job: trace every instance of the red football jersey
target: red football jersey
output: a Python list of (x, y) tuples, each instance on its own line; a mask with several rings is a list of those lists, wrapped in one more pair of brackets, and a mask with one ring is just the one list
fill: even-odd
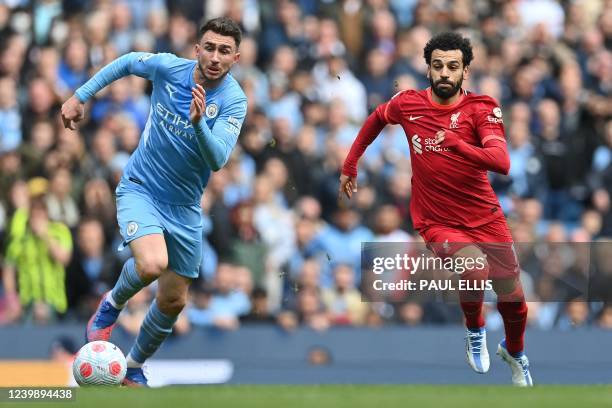
[(431, 88), (419, 91), (409, 90), (399, 92), (391, 100), (377, 108), (377, 115), (389, 124), (398, 124), (403, 127), (410, 146), (412, 170), (412, 196), (410, 208), (415, 228), (420, 229), (432, 225), (442, 225), (472, 227), (483, 225), (503, 215), (499, 202), (489, 182), (486, 169), (464, 158), (450, 149), (434, 144), (435, 135), (440, 129), (450, 130), (470, 145), (481, 147), (489, 140), (497, 139), (505, 142), (505, 138), (501, 110), (496, 102), (490, 97), (462, 91), (458, 101), (451, 105), (441, 105), (434, 102), (431, 97)]

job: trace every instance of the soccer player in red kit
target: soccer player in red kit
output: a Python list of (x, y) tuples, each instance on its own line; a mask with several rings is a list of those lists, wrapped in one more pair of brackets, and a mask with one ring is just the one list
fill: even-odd
[[(345, 194), (349, 199), (357, 190), (357, 163), (367, 147), (387, 124), (400, 124), (404, 130), (411, 148), (412, 184), (411, 214), (415, 228), (438, 256), (486, 259), (484, 269), (464, 271), (462, 278), (477, 280), (491, 279), (498, 298), (498, 309), (504, 321), (506, 337), (499, 345), (497, 352), (512, 368), (512, 380), (515, 385), (532, 386), (528, 360), (523, 351), (523, 340), (527, 316), (527, 308), (519, 279), (519, 269), (510, 232), (495, 194), (487, 178), (488, 170), (508, 175), (510, 164), (504, 133), (501, 109), (491, 97), (469, 93), (461, 88), (474, 55), (469, 40), (456, 33), (443, 33), (431, 39), (424, 49), (428, 78), (432, 87), (419, 91), (407, 90), (397, 93), (392, 99), (378, 107), (365, 121), (345, 161), (340, 179), (339, 195)], [(490, 364), (482, 308), (483, 292), (469, 295), (460, 294), (461, 305), (466, 321), (466, 354), (468, 363), (478, 373), (487, 373)]]

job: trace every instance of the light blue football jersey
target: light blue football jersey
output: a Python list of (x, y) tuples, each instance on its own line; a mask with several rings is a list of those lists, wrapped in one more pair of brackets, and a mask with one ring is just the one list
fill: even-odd
[(132, 52), (117, 59), (103, 68), (75, 92), (80, 101), (85, 102), (106, 85), (126, 75), (133, 74), (152, 81), (153, 87), (150, 112), (137, 149), (132, 155), (123, 173), (123, 180), (139, 181), (144, 189), (159, 201), (179, 205), (199, 204), (204, 189), (207, 184), (211, 171), (215, 171), (224, 166), (237, 141), (247, 110), (247, 98), (236, 80), (228, 73), (220, 85), (213, 89), (206, 89), (206, 109), (201, 121), (194, 127), (190, 121), (189, 109), (192, 97), (191, 90), (195, 86), (194, 77), (197, 62), (166, 53), (155, 54), (138, 52)]

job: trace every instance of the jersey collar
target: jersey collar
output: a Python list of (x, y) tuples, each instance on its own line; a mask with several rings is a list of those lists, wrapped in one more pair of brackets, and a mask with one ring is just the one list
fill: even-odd
[(445, 105), (439, 104), (434, 101), (432, 97), (432, 91), (430, 86), (426, 90), (427, 98), (430, 104), (436, 108), (445, 110), (454, 108), (459, 104), (460, 104), (465, 96), (465, 92), (461, 87), (460, 91), (460, 95), (456, 102), (450, 105)]

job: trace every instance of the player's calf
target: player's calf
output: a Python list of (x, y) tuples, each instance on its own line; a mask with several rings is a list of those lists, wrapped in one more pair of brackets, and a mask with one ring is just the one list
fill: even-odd
[(169, 296), (165, 294), (158, 293), (157, 297), (156, 297), (159, 309), (163, 313), (167, 315), (174, 316), (178, 316), (185, 306), (186, 304), (186, 300), (185, 296), (181, 295), (173, 296)]

